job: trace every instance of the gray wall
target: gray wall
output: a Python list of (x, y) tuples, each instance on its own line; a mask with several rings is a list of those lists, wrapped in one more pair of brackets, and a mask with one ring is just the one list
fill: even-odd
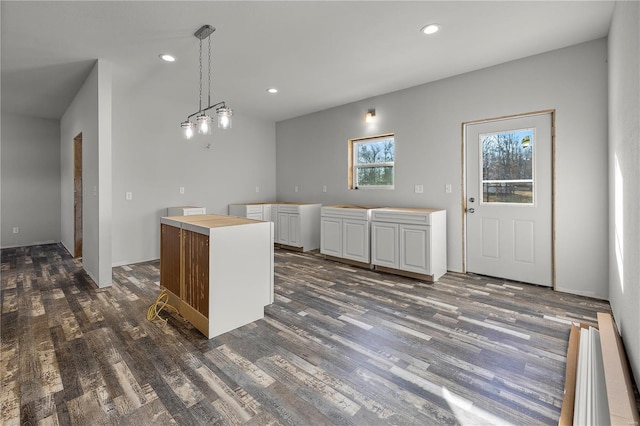
[(638, 26), (640, 19), (640, 4), (636, 2), (617, 2), (609, 35), (609, 169), (610, 238), (609, 253), (610, 258), (609, 291), (610, 301), (615, 319), (619, 328), (635, 378), (636, 383), (640, 383), (640, 200), (640, 33)]
[[(384, 206), (447, 208), (448, 269), (452, 271), (463, 270), (461, 128), (463, 122), (549, 109), (557, 111), (556, 196), (557, 289), (600, 298), (608, 298), (607, 125), (607, 43), (601, 39), (400, 91), (277, 123), (277, 195), (279, 200), (319, 202), (325, 204), (345, 203)], [(347, 139), (389, 132), (396, 134), (396, 190), (347, 190)], [(375, 126), (365, 125), (363, 118), (368, 108), (376, 108), (377, 120)], [(424, 194), (413, 193), (414, 184), (424, 185)], [(445, 186), (452, 183), (453, 193), (445, 194)], [(327, 185), (327, 193), (322, 192), (322, 185)]]
[(83, 267), (100, 288), (111, 284), (111, 246), (112, 242), (111, 225), (111, 72), (109, 64), (99, 60), (61, 119), (60, 151), (61, 175), (59, 190), (61, 195), (61, 241), (70, 253), (73, 253), (74, 243), (73, 140), (80, 132), (83, 136)]
[[(60, 128), (58, 120), (50, 120), (14, 115), (2, 114), (0, 179), (1, 183), (1, 230), (1, 248), (60, 242), (60, 196), (59, 183), (61, 173), (59, 157), (60, 145)], [(19, 227), (19, 234), (12, 234), (13, 227)]]
[[(62, 202), (62, 243), (72, 252), (73, 245), (73, 139), (78, 133), (83, 132), (84, 241), (83, 254), (84, 267), (100, 286), (110, 285), (112, 266), (151, 260), (159, 258), (159, 218), (166, 214), (166, 207), (180, 205), (206, 206), (208, 212), (226, 214), (229, 203), (250, 201), (269, 201), (275, 199), (275, 124), (235, 115), (233, 129), (225, 132), (216, 128), (212, 137), (183, 141), (179, 124), (194, 106), (170, 104), (157, 88), (132, 86), (124, 75), (104, 61), (98, 61), (96, 66), (61, 120)], [(132, 192), (133, 200), (125, 200), (125, 192)], [(179, 194), (180, 185), (185, 188), (185, 194)], [(162, 108), (149, 107), (162, 104)]]
[[(250, 118), (237, 111), (233, 115), (233, 128), (225, 131), (215, 127), (210, 137), (197, 136), (188, 141), (183, 139), (180, 122), (194, 111), (194, 104), (178, 104), (167, 99), (162, 88), (129, 84), (125, 77), (114, 71), (113, 98), (113, 248), (113, 265), (129, 264), (159, 258), (159, 218), (165, 216), (167, 207), (189, 205), (206, 207), (208, 213), (227, 214), (229, 203), (260, 201), (273, 201), (275, 197), (275, 124)], [(132, 192), (132, 200), (126, 201), (125, 192)], [(180, 186), (185, 188), (184, 194), (179, 193)], [(233, 108), (233, 99), (227, 100)], [(197, 91), (193, 97), (197, 101)]]

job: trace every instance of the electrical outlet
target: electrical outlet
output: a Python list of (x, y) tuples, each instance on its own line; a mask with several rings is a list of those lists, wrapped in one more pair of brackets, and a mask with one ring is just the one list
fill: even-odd
[(294, 188), (294, 192), (296, 192), (296, 194), (299, 190), (299, 187), (296, 185)]
[(325, 185), (323, 185), (322, 190), (323, 193), (326, 193), (327, 191), (327, 186)]
[(126, 192), (125, 197), (126, 200), (128, 201), (132, 200), (132, 192)]
[(18, 234), (19, 232), (19, 227), (13, 227), (12, 230), (13, 234)]
[(255, 187), (255, 192), (258, 193), (259, 193), (260, 189), (260, 187), (258, 186)]
[(452, 185), (450, 184), (446, 184), (445, 187), (445, 192), (448, 193), (452, 193)]
[(184, 194), (185, 192), (185, 188), (183, 187), (179, 187), (179, 192), (180, 194)]
[(417, 193), (423, 193), (424, 189), (423, 190), (423, 185), (415, 185), (414, 188), (414, 192)]

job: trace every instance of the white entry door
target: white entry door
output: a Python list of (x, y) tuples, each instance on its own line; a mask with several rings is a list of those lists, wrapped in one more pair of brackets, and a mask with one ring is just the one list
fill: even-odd
[(547, 286), (553, 286), (552, 269), (552, 118), (550, 113), (525, 116), (466, 125), (466, 174), (467, 178), (466, 245), (467, 271), (480, 274)]

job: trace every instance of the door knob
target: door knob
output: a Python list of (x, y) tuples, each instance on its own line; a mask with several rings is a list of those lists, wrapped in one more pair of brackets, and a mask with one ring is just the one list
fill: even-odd
[(475, 202), (475, 198), (471, 197), (470, 199), (469, 197), (469, 202), (473, 202), (471, 203)]
[(474, 213), (475, 211), (475, 209), (473, 208), (468, 208), (467, 211), (469, 213)]

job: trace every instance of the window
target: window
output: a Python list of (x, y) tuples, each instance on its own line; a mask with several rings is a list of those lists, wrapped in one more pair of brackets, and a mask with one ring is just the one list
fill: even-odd
[(506, 203), (530, 205), (534, 204), (534, 178), (533, 174), (534, 154), (534, 145), (535, 129), (524, 129), (505, 132), (486, 134), (481, 134), (479, 138), (482, 155), (482, 203)]
[(349, 140), (349, 189), (356, 189), (383, 188), (390, 189), (394, 189), (394, 175), (395, 143), (393, 134), (386, 134), (367, 138), (362, 138)]

